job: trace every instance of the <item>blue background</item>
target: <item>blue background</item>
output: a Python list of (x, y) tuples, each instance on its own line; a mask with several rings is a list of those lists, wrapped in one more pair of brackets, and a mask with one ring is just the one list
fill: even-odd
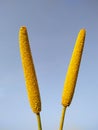
[(41, 117), (43, 130), (55, 130), (59, 128), (59, 124), (60, 120), (62, 107), (61, 102), (61, 96), (66, 73), (71, 56), (75, 41), (78, 33), (81, 28), (85, 28), (87, 32), (85, 41), (85, 45), (83, 54), (79, 73), (76, 87), (74, 96), (71, 105), (67, 108), (64, 125), (64, 129), (69, 130), (98, 130), (98, 66), (98, 7), (98, 0), (34, 0), (0, 0), (0, 130), (37, 130), (37, 124), (35, 115), (32, 111), (30, 107), (28, 102), (23, 73), (20, 56), (19, 47), (18, 36), (19, 28), (25, 25), (27, 28), (34, 62), (35, 66), (41, 95), (42, 105)]

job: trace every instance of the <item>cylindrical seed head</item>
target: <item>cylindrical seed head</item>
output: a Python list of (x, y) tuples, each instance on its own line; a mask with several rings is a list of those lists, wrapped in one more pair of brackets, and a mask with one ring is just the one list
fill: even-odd
[(32, 109), (34, 113), (39, 113), (41, 110), (41, 102), (39, 89), (37, 80), (35, 70), (33, 61), (30, 48), (28, 37), (26, 26), (25, 28), (24, 26), (20, 28), (19, 33), (19, 42), (20, 52), (22, 63), (24, 74), (25, 81), (26, 85), (27, 95), (28, 93), (28, 98), (30, 103), (31, 109)]
[(82, 53), (84, 45), (86, 32), (85, 29), (81, 29), (78, 35), (74, 49), (72, 55), (69, 65), (68, 70), (66, 75), (66, 79), (64, 83), (64, 87), (62, 95), (62, 105), (65, 107), (69, 106), (72, 100), (74, 92), (77, 79), (79, 68), (81, 60)]

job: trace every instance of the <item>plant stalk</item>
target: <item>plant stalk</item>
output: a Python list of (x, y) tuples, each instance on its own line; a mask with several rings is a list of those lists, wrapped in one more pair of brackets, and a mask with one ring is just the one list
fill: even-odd
[(64, 121), (66, 109), (66, 107), (63, 107), (62, 109), (62, 113), (61, 117), (59, 130), (63, 130)]
[(38, 130), (42, 130), (42, 126), (41, 121), (40, 113), (36, 113), (38, 125)]

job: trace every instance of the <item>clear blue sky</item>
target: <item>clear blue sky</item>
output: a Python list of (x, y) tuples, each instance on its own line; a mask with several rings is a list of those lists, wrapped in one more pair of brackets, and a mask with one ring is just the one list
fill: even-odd
[(98, 66), (98, 27), (98, 1), (96, 0), (45, 0), (0, 0), (0, 130), (37, 130), (37, 125), (36, 118), (35, 114), (31, 111), (27, 97), (21, 62), (19, 50), (18, 36), (19, 28), (24, 25), (27, 27), (28, 31), (31, 48), (35, 66), (41, 95), (42, 103), (42, 110), (41, 114), (43, 130), (57, 130), (59, 126), (60, 119), (62, 106), (61, 105), (61, 97), (62, 91), (67, 69), (75, 42), (78, 33), (81, 28), (85, 28), (87, 32), (84, 50), (79, 73), (75, 93), (71, 104), (68, 108), (66, 112), (64, 127), (64, 130), (98, 130)]

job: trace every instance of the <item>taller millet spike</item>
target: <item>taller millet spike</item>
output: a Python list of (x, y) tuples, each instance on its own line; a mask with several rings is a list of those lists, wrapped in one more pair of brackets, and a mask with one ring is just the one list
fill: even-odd
[(25, 26), (22, 26), (19, 31), (19, 42), (20, 52), (22, 63), (24, 74), (25, 79), (26, 87), (27, 92), (29, 101), (30, 103), (31, 109), (32, 109), (34, 113), (39, 113), (41, 110), (41, 102), (39, 89), (36, 75), (35, 70), (35, 69), (31, 53), (29, 42), (28, 37), (27, 30)]

